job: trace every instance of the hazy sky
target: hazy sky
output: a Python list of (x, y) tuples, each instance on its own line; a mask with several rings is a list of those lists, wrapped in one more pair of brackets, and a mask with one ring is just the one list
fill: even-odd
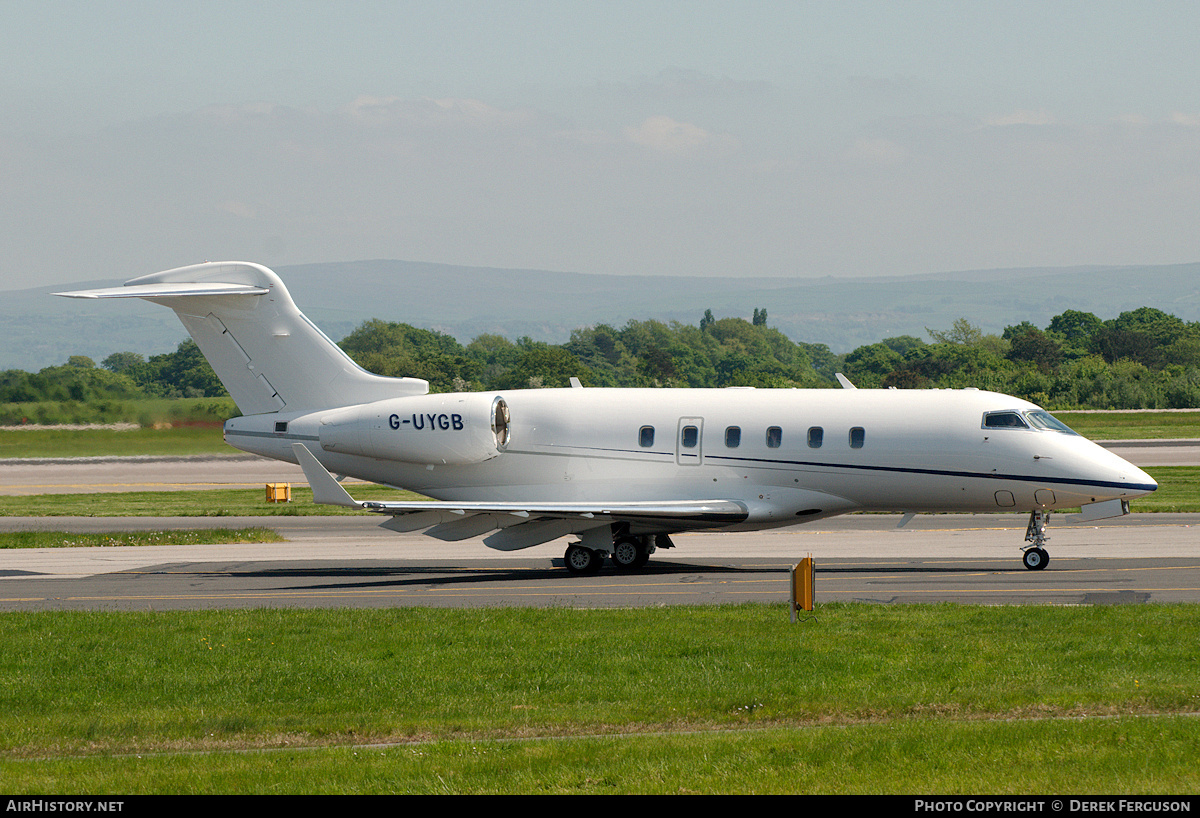
[(0, 289), (137, 275), (203, 260), (240, 259), (275, 265), (380, 258), (616, 274), (824, 276), (905, 274), (1000, 267), (1200, 261), (1200, 2), (749, 2), (568, 2), (213, 2), (0, 2)]

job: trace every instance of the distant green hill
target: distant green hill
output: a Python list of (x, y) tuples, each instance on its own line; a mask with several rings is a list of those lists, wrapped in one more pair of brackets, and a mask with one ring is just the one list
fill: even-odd
[[(826, 344), (837, 353), (900, 334), (928, 338), (924, 328), (946, 328), (961, 316), (988, 333), (1026, 320), (1040, 327), (1065, 310), (1076, 309), (1107, 318), (1141, 306), (1154, 306), (1188, 321), (1200, 320), (1200, 264), (1157, 266), (1051, 268), (957, 272), (917, 276), (844, 279), (774, 278), (636, 277), (468, 267), (417, 262), (378, 260), (276, 267), (300, 307), (333, 339), (340, 339), (364, 320), (378, 318), (446, 332), (464, 343), (485, 332), (562, 344), (577, 327), (603, 323), (619, 326), (631, 319), (652, 319), (697, 324), (707, 308), (717, 317), (750, 317), (757, 307), (768, 310), (768, 323), (796, 341)], [(65, 362), (71, 354), (87, 355), (98, 361), (113, 352), (128, 350), (150, 355), (174, 350), (186, 333), (170, 311), (143, 302), (96, 302), (51, 298), (50, 292), (116, 284), (111, 281), (95, 281), (0, 293), (0, 369), (36, 370)], [(153, 270), (131, 271), (131, 277)]]

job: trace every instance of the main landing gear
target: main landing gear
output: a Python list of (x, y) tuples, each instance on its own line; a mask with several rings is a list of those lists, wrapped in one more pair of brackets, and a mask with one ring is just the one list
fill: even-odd
[(627, 536), (617, 539), (614, 543), (610, 558), (615, 568), (619, 570), (632, 570), (642, 567), (647, 563), (654, 548), (645, 537), (639, 538)]
[(618, 534), (613, 536), (611, 543), (599, 544), (594, 536), (568, 546), (564, 556), (564, 563), (569, 573), (576, 575), (594, 574), (600, 571), (606, 557), (610, 559), (614, 568), (620, 571), (632, 571), (644, 566), (658, 547), (670, 548), (674, 546), (666, 535), (641, 535)]
[(1049, 518), (1049, 512), (1039, 509), (1031, 512), (1030, 518), (1025, 537), (1025, 541), (1031, 544), (1024, 548), (1022, 561), (1025, 567), (1030, 570), (1043, 570), (1048, 563), (1049, 557), (1044, 545), (1049, 538), (1045, 533)]
[(604, 554), (600, 551), (585, 547), (580, 543), (573, 543), (567, 547), (564, 557), (564, 563), (569, 573), (576, 575), (586, 575), (598, 573), (603, 563)]

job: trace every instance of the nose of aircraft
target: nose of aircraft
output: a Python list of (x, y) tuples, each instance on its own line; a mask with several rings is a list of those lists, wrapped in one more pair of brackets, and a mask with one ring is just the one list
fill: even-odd
[(1158, 484), (1152, 477), (1143, 470), (1121, 457), (1107, 450), (1104, 450), (1116, 468), (1119, 483), (1125, 488), (1125, 496), (1130, 497), (1144, 496), (1158, 490)]
[(1066, 458), (1075, 467), (1071, 470), (1082, 479), (1083, 484), (1090, 484), (1097, 500), (1102, 497), (1131, 499), (1149, 494), (1158, 489), (1158, 484), (1149, 474), (1112, 451), (1082, 437), (1062, 441), (1076, 456)]
[(1129, 467), (1129, 471), (1125, 478), (1138, 485), (1142, 494), (1148, 494), (1158, 490), (1158, 484), (1151, 476), (1141, 469), (1125, 461)]

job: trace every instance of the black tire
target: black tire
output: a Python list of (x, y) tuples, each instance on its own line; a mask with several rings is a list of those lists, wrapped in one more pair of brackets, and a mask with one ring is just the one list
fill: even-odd
[(648, 551), (641, 541), (632, 537), (627, 537), (615, 541), (611, 557), (614, 567), (620, 570), (633, 570), (644, 565), (649, 556)]
[(1045, 568), (1049, 560), (1048, 552), (1041, 548), (1030, 548), (1025, 551), (1023, 557), (1022, 561), (1025, 567), (1030, 570), (1041, 570)]
[(577, 543), (567, 547), (564, 557), (564, 562), (568, 572), (574, 575), (585, 575), (597, 573), (600, 569), (602, 560), (601, 555)]

